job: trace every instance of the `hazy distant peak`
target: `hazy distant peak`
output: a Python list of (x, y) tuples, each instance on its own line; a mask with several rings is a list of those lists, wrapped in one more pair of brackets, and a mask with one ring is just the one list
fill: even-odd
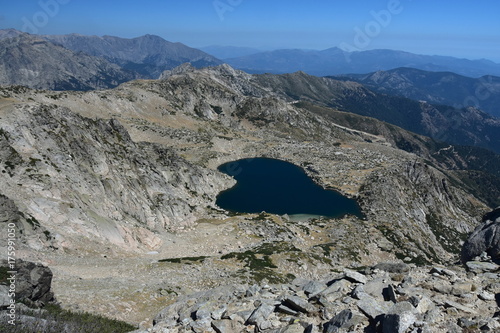
[(14, 29), (8, 28), (10, 29), (0, 29), (0, 39), (11, 38), (16, 37), (23, 34), (28, 34)]
[(263, 50), (256, 48), (245, 47), (227, 46), (214, 45), (198, 48), (201, 50), (217, 58), (222, 59), (226, 59), (256, 54), (264, 51)]

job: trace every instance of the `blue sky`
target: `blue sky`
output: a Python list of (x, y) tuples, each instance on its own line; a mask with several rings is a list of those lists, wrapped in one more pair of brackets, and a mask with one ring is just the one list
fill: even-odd
[(440, 1), (436, 0), (236, 0), (122, 0), (118, 1), (94, 0), (0, 0), (0, 28), (13, 28), (31, 33), (50, 34), (78, 33), (92, 35), (111, 35), (123, 37), (135, 37), (147, 34), (155, 34), (173, 42), (180, 42), (193, 47), (217, 45), (245, 46), (266, 49), (289, 48), (322, 49), (338, 46), (353, 50), (365, 50), (379, 48), (389, 48), (424, 54), (448, 55), (473, 59), (485, 58), (500, 62), (500, 2), (496, 0), (473, 1), (469, 0)]

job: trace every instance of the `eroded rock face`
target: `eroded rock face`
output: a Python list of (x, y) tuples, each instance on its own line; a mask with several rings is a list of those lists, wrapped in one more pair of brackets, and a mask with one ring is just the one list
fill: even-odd
[(465, 263), (470, 261), (484, 253), (491, 257), (492, 261), (500, 262), (500, 208), (498, 208), (483, 217), (483, 223), (477, 226), (462, 247), (461, 258), (462, 262)]
[(198, 214), (208, 207), (214, 207), (216, 194), (233, 182), (229, 178), (219, 173), (191, 164), (166, 147), (153, 144), (133, 142), (127, 132), (117, 120), (94, 120), (82, 117), (65, 108), (32, 105), (17, 109), (11, 123), (5, 126), (0, 136), (4, 154), (9, 154), (2, 161), (2, 183), (7, 185), (0, 190), (3, 194), (1, 204), (18, 208), (5, 211), (2, 220), (25, 217), (34, 226), (42, 226), (40, 233), (26, 238), (26, 242), (56, 248), (76, 248), (85, 243), (85, 239), (104, 244), (107, 242), (131, 250), (141, 247), (152, 250), (162, 245), (157, 233), (167, 230), (173, 230), (192, 225)]

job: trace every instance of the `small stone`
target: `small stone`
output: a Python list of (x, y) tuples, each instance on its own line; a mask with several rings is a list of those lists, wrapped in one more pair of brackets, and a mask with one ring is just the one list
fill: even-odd
[(330, 294), (339, 292), (344, 293), (346, 293), (349, 289), (350, 291), (351, 282), (343, 279), (341, 280), (336, 281), (326, 288), (319, 293), (314, 295), (314, 294), (310, 295), (311, 299), (320, 295), (324, 295), (326, 296)]
[(457, 283), (456, 285), (455, 283), (452, 287), (451, 293), (456, 296), (460, 296), (471, 292), (473, 287), (471, 283)]
[(260, 287), (258, 285), (254, 284), (246, 290), (246, 297), (249, 297), (256, 296), (260, 290)]
[(492, 272), (497, 271), (500, 267), (499, 265), (490, 262), (470, 261), (466, 263), (467, 268), (471, 271), (477, 273), (488, 272)]
[(464, 312), (472, 314), (476, 314), (477, 312), (474, 310), (466, 306), (460, 304), (456, 302), (450, 300), (446, 300), (445, 303), (445, 305), (456, 309)]
[(479, 293), (478, 296), (481, 300), (488, 301), (494, 301), (495, 299), (495, 295), (486, 291), (483, 291)]
[(295, 316), (299, 313), (296, 311), (291, 309), (284, 305), (279, 305), (276, 310), (282, 313), (291, 315)]
[(365, 284), (367, 283), (367, 279), (365, 275), (362, 274), (351, 270), (345, 269), (344, 272), (344, 278), (350, 280), (354, 282)]
[(379, 303), (376, 299), (372, 297), (367, 294), (365, 294), (357, 303), (358, 308), (369, 317), (372, 319), (374, 319), (381, 315), (389, 311), (389, 306), (384, 303)]
[(348, 323), (353, 316), (353, 314), (351, 310), (347, 309), (342, 311), (336, 315), (329, 321), (325, 324), (324, 333), (333, 333), (337, 332), (339, 328), (344, 328)]
[(447, 269), (442, 269), (442, 273), (450, 277), (456, 277), (456, 273), (451, 270)]
[(310, 282), (305, 285), (304, 284), (303, 291), (304, 291), (306, 295), (314, 295), (319, 293), (326, 289), (328, 287), (323, 283), (315, 281), (310, 281)]
[(270, 305), (263, 303), (265, 304), (262, 304), (256, 309), (254, 311), (250, 316), (247, 321), (248, 324), (252, 325), (256, 325), (258, 326), (263, 322), (268, 319), (268, 318), (274, 311), (274, 306)]
[(316, 310), (314, 306), (308, 303), (308, 301), (302, 298), (295, 296), (289, 296), (284, 300), (283, 304), (288, 307), (294, 310), (305, 313), (310, 313), (315, 311)]
[(387, 287), (383, 289), (383, 291), (384, 299), (387, 301), (391, 301), (395, 303), (396, 303), (397, 299), (397, 296), (394, 288), (392, 285), (388, 285)]
[(357, 299), (359, 300), (363, 298), (363, 297), (368, 294), (364, 291), (364, 287), (362, 285), (359, 285), (352, 291), (351, 295), (352, 297)]
[(426, 296), (422, 296), (422, 297), (419, 301), (417, 306), (415, 307), (417, 312), (421, 314), (425, 314), (436, 307), (434, 303), (430, 298)]
[(369, 281), (363, 285), (363, 290), (367, 293), (381, 301), (387, 300), (385, 297), (384, 293), (384, 289), (386, 289), (387, 288), (389, 284), (386, 279), (382, 278), (377, 278)]
[(258, 325), (258, 326), (261, 331), (264, 331), (269, 329), (273, 327), (273, 325), (271, 321), (267, 320), (266, 320), (262, 322)]
[(225, 312), (226, 312), (227, 308), (225, 305), (218, 308), (213, 311), (212, 311), (211, 315), (212, 319), (216, 320), (220, 320)]
[(402, 333), (406, 331), (417, 319), (415, 315), (411, 312), (405, 312), (398, 314), (388, 314), (384, 316), (382, 328), (383, 333)]
[(433, 285), (433, 290), (443, 294), (450, 294), (452, 291), (452, 286), (450, 285), (448, 281), (441, 281), (443, 282), (438, 282)]

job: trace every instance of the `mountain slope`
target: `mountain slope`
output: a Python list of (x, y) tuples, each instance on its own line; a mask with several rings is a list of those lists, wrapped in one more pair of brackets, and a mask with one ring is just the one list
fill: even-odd
[(377, 93), (357, 83), (351, 82), (344, 82), (325, 77), (321, 78), (309, 75), (301, 72), (290, 74), (277, 75), (267, 74), (256, 75), (255, 79), (260, 84), (280, 94), (291, 101), (308, 101), (340, 110), (379, 119), (420, 134), (432, 137), (437, 140), (460, 145), (474, 145), (500, 152), (500, 120), (474, 108), (457, 109), (447, 106), (434, 105), (424, 102), (420, 102), (401, 97), (396, 97)]
[(78, 52), (83, 52), (92, 56), (103, 57), (112, 62), (126, 69), (135, 71), (139, 73), (145, 78), (156, 79), (164, 70), (171, 69), (183, 63), (189, 62), (196, 67), (201, 67), (218, 65), (222, 63), (221, 61), (208, 54), (196, 49), (191, 48), (183, 44), (169, 42), (160, 37), (152, 35), (147, 35), (135, 38), (129, 39), (110, 36), (87, 36), (75, 34), (68, 35), (56, 35), (44, 36), (44, 38), (54, 43), (59, 44), (71, 50)]
[(500, 75), (500, 64), (485, 60), (471, 60), (440, 56), (433, 56), (419, 55), (401, 51), (389, 50), (373, 50), (354, 52), (346, 52), (338, 48), (333, 48), (320, 51), (284, 49), (244, 56), (225, 60), (229, 65), (253, 73), (290, 73), (298, 71), (303, 71), (312, 75), (322, 76), (352, 73), (367, 73), (382, 70), (388, 70), (400, 67), (409, 67), (432, 71), (449, 71), (468, 76), (475, 77), (486, 75)]
[(408, 68), (399, 68), (388, 71), (381, 71), (368, 74), (347, 74), (335, 77), (337, 79), (346, 80), (350, 80), (361, 83), (378, 92), (402, 96), (416, 100), (424, 100), (436, 104), (442, 104), (462, 107), (471, 105), (500, 118), (500, 77), (492, 76), (485, 76), (478, 78), (471, 78), (459, 75), (449, 72), (431, 72)]
[(27, 34), (21, 34), (16, 37), (0, 39), (0, 84), (7, 85), (22, 85), (40, 89), (63, 90), (88, 90), (114, 87), (137, 76), (132, 73), (124, 70), (118, 66), (109, 62), (104, 59), (90, 56), (83, 53), (77, 53), (56, 45), (36, 36)]

